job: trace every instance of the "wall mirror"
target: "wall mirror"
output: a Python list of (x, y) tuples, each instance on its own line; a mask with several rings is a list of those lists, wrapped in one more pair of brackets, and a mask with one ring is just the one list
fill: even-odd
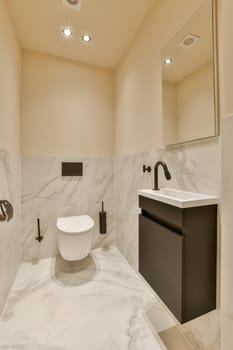
[(217, 60), (216, 35), (217, 31), (216, 24), (216, 5), (215, 0), (205, 0), (203, 4), (188, 20), (185, 24), (166, 45), (162, 51), (162, 82), (163, 104), (163, 141), (164, 145), (171, 145), (188, 142), (201, 139), (210, 138), (219, 134), (218, 90), (217, 83)]

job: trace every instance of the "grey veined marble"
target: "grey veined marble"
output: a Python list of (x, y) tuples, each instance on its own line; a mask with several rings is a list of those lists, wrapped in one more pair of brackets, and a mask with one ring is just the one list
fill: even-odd
[(33, 263), (23, 263), (20, 268), (5, 309), (0, 321), (0, 349), (23, 350), (140, 350), (155, 350), (164, 349), (157, 338), (152, 333), (143, 316), (146, 305), (155, 299), (148, 288), (129, 266), (116, 248), (93, 250), (91, 256), (85, 259), (81, 264), (66, 262), (59, 257), (46, 259)]
[(0, 222), (0, 313), (2, 309), (15, 276), (20, 260), (20, 252), (21, 248), (20, 243), (20, 192), (19, 188), (20, 172), (20, 158), (17, 156), (9, 155), (8, 151), (0, 149), (0, 199), (6, 199), (10, 201), (14, 209), (14, 216), (12, 220), (8, 222)]
[[(58, 251), (56, 239), (56, 221), (57, 217), (69, 216), (87, 214), (91, 216), (95, 222), (95, 226), (93, 236), (93, 247), (108, 246), (114, 241), (115, 222), (114, 211), (113, 170), (113, 160), (109, 159), (70, 157), (23, 157), (22, 162), (22, 255), (23, 261), (28, 261), (55, 256), (57, 255)], [(61, 161), (82, 161), (84, 166), (82, 177), (61, 177)], [(98, 213), (101, 208), (101, 201), (104, 200), (107, 213), (108, 235), (99, 235), (99, 230)], [(41, 220), (41, 230), (44, 237), (43, 241), (39, 244), (35, 239), (37, 232), (36, 220), (38, 216)]]

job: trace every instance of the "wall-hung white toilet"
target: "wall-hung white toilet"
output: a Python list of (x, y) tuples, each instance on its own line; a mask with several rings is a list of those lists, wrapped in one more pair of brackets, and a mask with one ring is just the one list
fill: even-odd
[(58, 218), (57, 221), (58, 234), (57, 238), (59, 250), (62, 257), (66, 260), (72, 261), (76, 260), (80, 260), (86, 257), (89, 253), (91, 249), (92, 235), (92, 230), (94, 226), (94, 222), (92, 218), (87, 215), (80, 215), (82, 216), (77, 216)]

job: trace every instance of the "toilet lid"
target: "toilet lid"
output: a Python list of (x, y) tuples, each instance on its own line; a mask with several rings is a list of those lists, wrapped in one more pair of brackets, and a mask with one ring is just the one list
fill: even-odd
[(57, 221), (57, 228), (62, 232), (66, 233), (75, 234), (82, 233), (89, 230), (94, 226), (94, 222), (92, 218), (87, 215), (80, 215), (82, 216), (77, 216), (58, 218)]

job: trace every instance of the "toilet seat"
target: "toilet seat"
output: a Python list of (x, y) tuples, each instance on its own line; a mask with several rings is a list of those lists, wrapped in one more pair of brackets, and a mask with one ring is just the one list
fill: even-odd
[(87, 215), (82, 215), (80, 216), (75, 216), (59, 218), (57, 220), (57, 228), (62, 232), (68, 234), (81, 234), (93, 228), (94, 224), (94, 222), (92, 218)]

